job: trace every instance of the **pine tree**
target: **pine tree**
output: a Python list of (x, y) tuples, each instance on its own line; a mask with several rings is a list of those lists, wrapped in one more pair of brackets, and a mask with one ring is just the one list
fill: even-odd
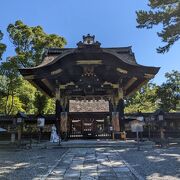
[(166, 43), (165, 46), (156, 48), (158, 53), (163, 53), (168, 52), (170, 48), (175, 42), (179, 40), (180, 36), (180, 1), (178, 0), (149, 0), (149, 4), (148, 5), (151, 9), (148, 11), (141, 10), (137, 12), (137, 21), (138, 25), (137, 28), (145, 28), (149, 29), (153, 27), (155, 25), (161, 24), (164, 26), (163, 27), (162, 31), (157, 33), (164, 43)]

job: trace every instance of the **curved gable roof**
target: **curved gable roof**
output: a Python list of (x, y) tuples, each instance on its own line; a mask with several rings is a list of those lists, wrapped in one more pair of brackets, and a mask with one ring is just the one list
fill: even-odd
[(105, 82), (118, 83), (119, 79), (123, 79), (123, 85), (127, 91), (126, 95), (130, 93), (138, 88), (145, 82), (154, 77), (159, 70), (159, 67), (155, 67), (143, 66), (137, 63), (135, 57), (134, 53), (132, 51), (131, 46), (127, 47), (107, 48), (101, 48), (99, 42), (92, 42), (92, 44), (85, 43), (79, 42), (77, 48), (49, 48), (44, 55), (43, 60), (41, 64), (35, 67), (20, 69), (21, 74), (28, 80), (44, 91), (51, 96), (55, 90), (55, 79), (57, 79), (62, 83), (77, 82), (81, 77), (83, 71), (82, 69), (86, 66), (94, 66), (95, 70), (93, 71)]

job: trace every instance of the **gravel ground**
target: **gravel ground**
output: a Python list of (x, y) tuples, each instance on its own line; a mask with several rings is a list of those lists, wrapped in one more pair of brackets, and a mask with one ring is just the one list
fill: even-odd
[(40, 177), (48, 172), (48, 171), (57, 161), (67, 149), (43, 149), (38, 148), (29, 150), (14, 151), (10, 151), (0, 150), (0, 180), (30, 180), (36, 177)]
[(180, 147), (172, 147), (170, 148), (164, 149), (160, 149), (142, 150), (138, 151), (135, 149), (119, 149), (118, 151), (126, 162), (127, 162), (143, 177), (148, 180), (175, 180), (180, 179)]

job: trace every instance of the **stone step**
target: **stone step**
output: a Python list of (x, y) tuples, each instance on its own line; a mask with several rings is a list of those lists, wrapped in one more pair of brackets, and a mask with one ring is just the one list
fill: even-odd
[[(112, 147), (117, 148), (115, 147), (122, 148), (135, 148), (138, 146), (136, 145), (126, 145), (122, 146), (118, 145), (119, 146), (105, 145), (62, 145), (60, 146), (54, 146), (54, 148), (58, 147), (65, 148), (92, 148), (103, 147), (101, 148), (106, 147)], [(140, 148), (145, 149), (151, 149), (155, 146), (148, 145), (150, 146), (140, 146)]]
[[(117, 148), (115, 147), (122, 148), (136, 148), (137, 146), (137, 142), (135, 141), (98, 141), (80, 140), (71, 140), (69, 141), (62, 141), (60, 145), (57, 143), (51, 143), (47, 141), (45, 142), (38, 143), (36, 142), (32, 143), (31, 148), (88, 148), (105, 147), (110, 147)], [(150, 142), (140, 142), (139, 145), (141, 148), (142, 149), (149, 149), (154, 147), (156, 143), (148, 141)], [(4, 149), (8, 148), (9, 149), (18, 147), (17, 144), (13, 144), (7, 143), (5, 144), (0, 144), (0, 149)], [(28, 142), (21, 144), (22, 145), (18, 148), (29, 148), (30, 146), (31, 145)]]
[[(55, 144), (47, 145), (47, 147), (60, 148), (86, 148), (103, 147), (112, 147), (116, 148), (114, 147), (131, 148), (135, 148), (137, 147), (137, 143), (135, 142), (120, 142), (116, 141), (102, 142), (83, 141), (73, 141), (75, 142), (71, 141), (70, 142), (66, 141), (68, 142), (61, 142), (61, 145)], [(140, 142), (139, 145), (141, 147), (144, 149), (147, 149), (152, 148), (156, 145), (155, 144), (154, 142)]]

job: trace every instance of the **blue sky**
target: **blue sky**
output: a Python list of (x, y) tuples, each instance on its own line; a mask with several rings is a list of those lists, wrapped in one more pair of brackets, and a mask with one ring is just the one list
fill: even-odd
[(1, 3), (0, 24), (0, 28), (5, 35), (3, 42), (7, 44), (8, 47), (4, 57), (14, 55), (13, 47), (9, 41), (8, 34), (6, 33), (6, 29), (9, 23), (13, 23), (17, 20), (22, 20), (26, 25), (33, 26), (41, 25), (46, 33), (54, 33), (65, 37), (68, 43), (66, 47), (75, 47), (77, 42), (85, 35), (89, 33), (95, 35), (97, 40), (102, 43), (102, 47), (112, 47), (131, 46), (135, 54), (138, 63), (144, 65), (161, 67), (160, 71), (152, 81), (160, 85), (164, 80), (165, 82), (164, 73), (174, 70), (180, 70), (180, 41), (173, 46), (167, 54), (160, 54), (156, 53), (156, 47), (162, 45), (160, 38), (159, 38), (156, 33), (161, 27), (156, 27), (150, 30), (136, 28), (136, 15), (135, 11), (141, 9), (148, 10), (147, 0), (142, 1), (136, 0), (62, 0), (31, 0), (27, 1), (23, 0), (2, 0)]

